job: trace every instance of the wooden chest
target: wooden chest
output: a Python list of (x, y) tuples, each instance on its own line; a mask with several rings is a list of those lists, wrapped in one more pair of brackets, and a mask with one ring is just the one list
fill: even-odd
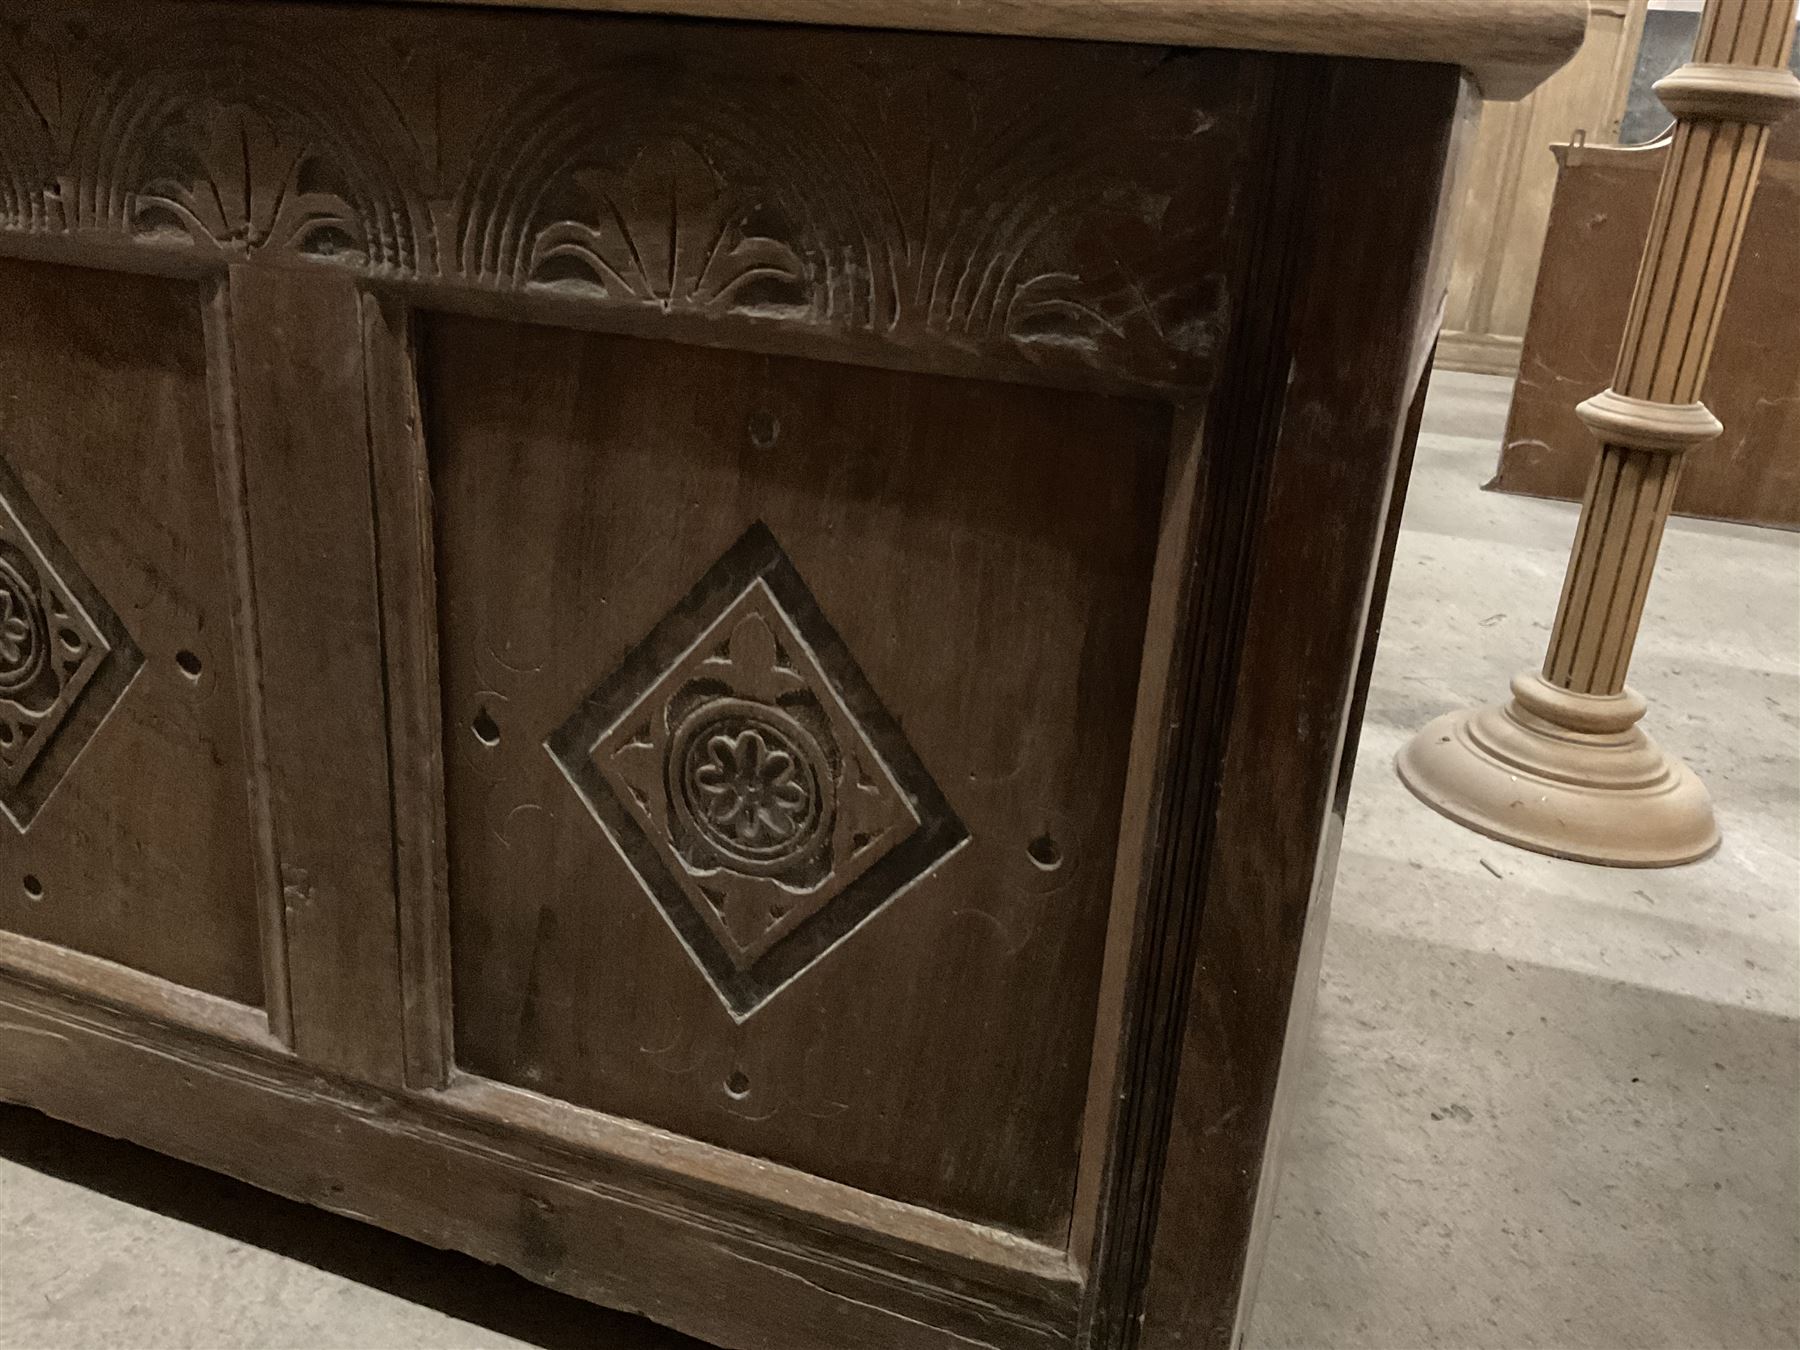
[(675, 3), (673, 16), (207, 0), (0, 4), (0, 1095), (741, 1348), (1226, 1346), (1248, 1297), (1283, 1060), (1301, 1036), (1392, 530), (1442, 289), (1441, 205), (1472, 66), (1493, 91), (1518, 93), (1580, 39), (1578, 2), (1383, 3), (1371, 20), (1332, 0), (1002, 4)]

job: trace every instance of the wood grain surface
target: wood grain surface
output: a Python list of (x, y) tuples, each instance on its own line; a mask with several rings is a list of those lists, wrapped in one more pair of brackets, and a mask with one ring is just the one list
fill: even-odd
[(392, 818), (370, 472), (366, 381), (358, 294), (349, 278), (238, 268), (229, 281), (229, 360), (235, 379), (253, 572), (268, 784), (296, 1049), (313, 1062), (389, 1085), (403, 1079)]
[[(1259, 320), (1247, 328), (1255, 375), (1232, 387), (1232, 415), (1215, 419), (1212, 444), (1256, 460), (1250, 520), (1231, 535), (1240, 590), (1209, 620), (1217, 679), (1228, 682), (1215, 722), (1182, 721), (1185, 754), (1218, 755), (1218, 798), (1199, 809), (1203, 839), (1185, 849), (1173, 843), (1168, 885), (1191, 887), (1198, 898), (1182, 1037), (1176, 1039), (1165, 1170), (1144, 1209), (1154, 1227), (1141, 1304), (1145, 1350), (1228, 1350), (1246, 1324), (1279, 1166), (1283, 1103), (1305, 1049), (1348, 789), (1359, 677), (1394, 535), (1386, 527), (1398, 470), (1408, 457), (1442, 296), (1444, 219), (1460, 96), (1454, 79), (1420, 77), (1394, 88), (1374, 66), (1339, 66), (1316, 88), (1283, 101), (1313, 149), (1284, 167), (1282, 214), (1297, 214), (1299, 248), (1259, 269)], [(1365, 213), (1369, 183), (1385, 183), (1380, 216)], [(1388, 229), (1416, 242), (1409, 251), (1392, 249)]]
[[(1194, 49), (1309, 16), (1352, 51), (1468, 37), (1470, 6), (1194, 6), (1160, 45), (473, 8), (85, 0), (55, 9), (0, 0), (0, 249), (38, 321), (0, 340), (27, 396), (0, 409), (17, 509), (0, 532), (0, 796), (37, 848), (94, 758), (172, 689), (217, 717), (170, 733), (187, 754), (122, 759), (94, 786), (102, 900), (32, 877), (107, 921), (0, 933), (0, 1094), (748, 1350), (1227, 1346), (1245, 1309), (1305, 1018), (1391, 521), (1442, 286), (1440, 190), (1469, 86), (1454, 67)], [(113, 876), (164, 858), (169, 812), (230, 799), (236, 814), (157, 907), (105, 900)], [(1564, 5), (1483, 6), (1494, 44), (1513, 43)], [(1076, 11), (980, 4), (962, 18), (1048, 28)], [(34, 665), (27, 572), (60, 654)], [(206, 623), (154, 609), (191, 592)]]
[[(682, 15), (724, 19), (935, 30), (1321, 54), (1457, 65), (1471, 70), (1489, 99), (1521, 98), (1576, 53), (1588, 19), (1585, 0), (875, 0), (541, 0), (497, 0), (520, 7)], [(471, 0), (431, 0), (446, 5), (468, 4)]]
[(1243, 173), (1253, 57), (1152, 47), (460, 10), (86, 0), (47, 11), (29, 0), (0, 0), (9, 43), (0, 71), (0, 246), (93, 260), (133, 249), (169, 269), (246, 261), (366, 278), (513, 315), (526, 303), (574, 321), (703, 343), (834, 353), (853, 361), (964, 371), (975, 365), (1055, 383), (1204, 388), (1227, 321), (1216, 244), (1234, 229), (1235, 196), (1216, 189)]
[[(1059, 1241), (1066, 1233), (1150, 568), (1166, 460), (1167, 410), (1152, 404), (441, 318), (428, 326), (426, 374), (437, 517), (458, 1058), (463, 1068), (924, 1205)], [(759, 522), (774, 535), (903, 737), (965, 826), (968, 844), (796, 974), (788, 988), (737, 1022), (549, 754), (543, 742), (736, 541)]]
[[(1608, 385), (1629, 306), (1637, 259), (1648, 236), (1656, 189), (1668, 146), (1642, 148), (1588, 146), (1561, 150), (1562, 168), (1518, 384), (1492, 488), (1527, 495), (1579, 500), (1600, 447), (1573, 410)], [(1800, 252), (1793, 243), (1800, 216), (1800, 117), (1773, 128), (1740, 251), (1740, 271), (1727, 296), (1711, 370), (1701, 398), (1726, 427), (1721, 438), (1686, 456), (1672, 505), (1681, 514), (1800, 529), (1800, 324)]]
[(996, 1279), (992, 1267), (895, 1253), (869, 1241), (863, 1224), (804, 1219), (608, 1157), (532, 1140), (510, 1125), (503, 1130), (433, 1094), (400, 1097), (326, 1075), (286, 1055), (252, 1051), (112, 1012), (0, 972), (0, 1097), (243, 1179), (305, 1203), (373, 1222), (431, 1245), (459, 1249), (597, 1303), (643, 1313), (732, 1350), (843, 1350), (975, 1350), (1000, 1344), (1011, 1350), (1073, 1350), (1072, 1279)]
[[(47, 597), (51, 569), (105, 632), (112, 655), (65, 711), (36, 724), (43, 747), (28, 776), (0, 791), (11, 819), (0, 818), (0, 928), (118, 962), (250, 1006), (263, 1002), (255, 861), (238, 699), (229, 552), (211, 456), (201, 289), (190, 284), (4, 261), (0, 278), (13, 318), (0, 334), (0, 500), (7, 514), (0, 535), (4, 613), (0, 617), (0, 674), (11, 709), (47, 707), (45, 686), (20, 680), (38, 643), (54, 644), (50, 657), (64, 659), (70, 635), (90, 644), (102, 639), (37, 619), (13, 579), (32, 578)], [(3, 733), (9, 742), (25, 732), (9, 715)]]

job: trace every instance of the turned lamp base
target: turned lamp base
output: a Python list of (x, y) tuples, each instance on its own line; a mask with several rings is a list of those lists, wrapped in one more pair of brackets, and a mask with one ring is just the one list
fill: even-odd
[(1435, 719), (1399, 752), (1396, 763), (1401, 779), (1424, 802), (1451, 819), (1495, 839), (1554, 856), (1612, 866), (1645, 867), (1671, 866), (1700, 859), (1718, 846), (1719, 836), (1708, 791), (1691, 769), (1656, 746), (1638, 724), (1647, 706), (1631, 689), (1609, 697), (1573, 693), (1551, 685), (1534, 672), (1515, 677), (1510, 701)]

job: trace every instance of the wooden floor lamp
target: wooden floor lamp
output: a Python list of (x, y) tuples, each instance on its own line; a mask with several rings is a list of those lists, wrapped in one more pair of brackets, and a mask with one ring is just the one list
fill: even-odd
[(1795, 27), (1795, 0), (1707, 0), (1693, 60), (1655, 86), (1677, 120), (1612, 385), (1577, 410), (1603, 446), (1588, 486), (1555, 624), (1542, 668), (1515, 677), (1510, 701), (1438, 717), (1401, 750), (1396, 764), (1403, 781), (1432, 808), (1484, 834), (1543, 853), (1616, 866), (1668, 866), (1706, 856), (1719, 841), (1709, 792), (1689, 767), (1654, 744), (1639, 724), (1647, 705), (1625, 680), (1655, 560), (1685, 454), (1718, 436), (1724, 428), (1699, 399), (1771, 126), (1800, 103), (1800, 82), (1787, 67)]

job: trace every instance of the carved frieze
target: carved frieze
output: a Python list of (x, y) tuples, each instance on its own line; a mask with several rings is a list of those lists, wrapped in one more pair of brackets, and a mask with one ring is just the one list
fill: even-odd
[(1042, 59), (1040, 43), (893, 37), (876, 49), (843, 35), (585, 17), (535, 20), (260, 4), (254, 10), (155, 2), (90, 17), (83, 8), (0, 0), (0, 250), (8, 235), (186, 251), (233, 260), (348, 266), (393, 283), (560, 298), (659, 322), (672, 315), (788, 328), (945, 359), (1002, 361), (1166, 386), (1203, 384), (1227, 320), (1223, 252), (1254, 105), (1244, 57), (1116, 46), (1082, 53), (1094, 78)]

